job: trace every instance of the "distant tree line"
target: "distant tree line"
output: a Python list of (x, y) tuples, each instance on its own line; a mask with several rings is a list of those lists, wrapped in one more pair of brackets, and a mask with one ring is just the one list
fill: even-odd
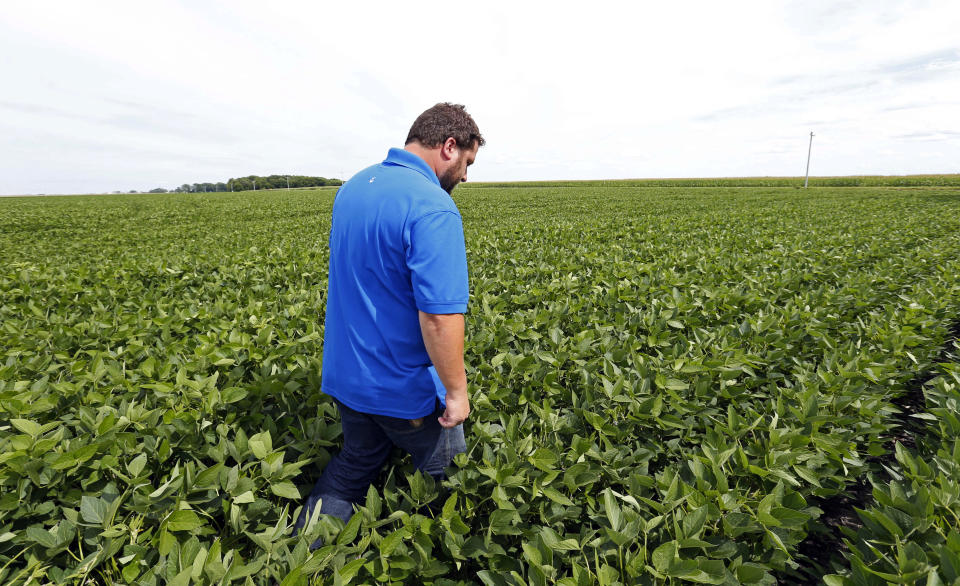
[(263, 177), (251, 175), (246, 177), (232, 178), (226, 182), (226, 190), (235, 191), (241, 191), (259, 189), (299, 188), (323, 186), (338, 186), (342, 184), (342, 180), (329, 178), (310, 176), (286, 175), (272, 175)]
[[(343, 182), (339, 179), (310, 176), (290, 175), (280, 175), (260, 176), (253, 175), (245, 177), (232, 178), (225, 182), (184, 184), (176, 188), (170, 190), (160, 187), (150, 190), (149, 193), (190, 193), (259, 190), (262, 189), (299, 188), (326, 186), (339, 186)], [(136, 193), (135, 190), (128, 193)]]

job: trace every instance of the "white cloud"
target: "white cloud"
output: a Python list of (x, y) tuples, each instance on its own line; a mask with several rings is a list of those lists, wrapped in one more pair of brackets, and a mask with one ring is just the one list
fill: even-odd
[(426, 3), (202, 2), (13, 3), (0, 14), (0, 51), (11, 57), (0, 62), (5, 89), (0, 101), (0, 193), (100, 191), (127, 188), (142, 189), (256, 173), (349, 174), (382, 158), (388, 147), (399, 145), (416, 114), (441, 99), (465, 103), (489, 140), (471, 173), (472, 180), (761, 175), (802, 174), (808, 132), (815, 131), (813, 174), (957, 172), (960, 151), (960, 5), (953, 0), (850, 2), (804, 0), (725, 3), (549, 2)]

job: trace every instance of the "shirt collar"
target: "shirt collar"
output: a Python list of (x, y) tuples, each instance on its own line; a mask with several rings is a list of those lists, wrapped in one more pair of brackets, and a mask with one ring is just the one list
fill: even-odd
[(391, 148), (388, 152), (387, 158), (383, 162), (383, 164), (397, 165), (409, 168), (419, 172), (438, 186), (440, 186), (439, 180), (436, 174), (421, 157), (402, 148)]

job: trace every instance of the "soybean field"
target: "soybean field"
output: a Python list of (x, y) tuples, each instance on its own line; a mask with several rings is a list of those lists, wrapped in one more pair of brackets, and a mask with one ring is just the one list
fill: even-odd
[[(453, 193), (464, 219), (471, 283), (465, 355), (474, 409), (466, 426), (468, 453), (459, 455), (442, 485), (413, 472), (409, 460), (397, 452), (349, 523), (316, 517), (305, 534), (290, 537), (299, 507), (342, 439), (334, 403), (319, 391), (332, 189), (230, 193), (3, 198), (0, 212), (0, 584), (483, 584), (487, 586), (657, 584), (960, 584), (960, 186), (955, 178), (896, 184), (875, 179), (802, 189), (770, 182), (752, 184), (641, 182), (464, 185)], [(312, 553), (307, 546), (319, 536), (325, 545)]]

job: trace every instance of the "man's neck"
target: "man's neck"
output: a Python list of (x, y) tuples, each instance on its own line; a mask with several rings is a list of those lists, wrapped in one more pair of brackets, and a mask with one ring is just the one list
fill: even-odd
[(439, 177), (440, 173), (438, 172), (439, 162), (439, 148), (427, 148), (417, 142), (413, 142), (404, 146), (404, 150), (418, 156), (425, 161), (428, 166), (432, 169), (435, 174)]

